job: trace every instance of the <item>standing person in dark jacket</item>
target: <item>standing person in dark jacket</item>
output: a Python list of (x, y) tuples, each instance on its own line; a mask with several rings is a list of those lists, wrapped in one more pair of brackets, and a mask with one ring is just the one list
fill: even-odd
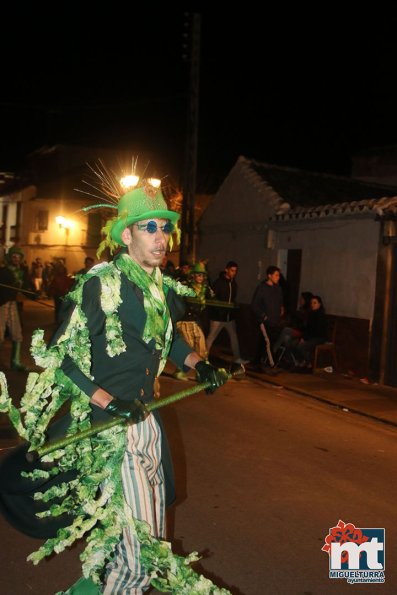
[[(210, 309), (210, 328), (207, 340), (207, 350), (209, 354), (214, 341), (223, 328), (227, 331), (230, 339), (234, 360), (235, 363), (243, 364), (247, 362), (241, 358), (239, 345), (236, 328), (235, 315), (235, 310), (227, 307), (214, 307)], [(213, 285), (213, 289), (216, 299), (231, 304), (235, 303), (237, 295), (238, 287), (235, 279), (238, 269), (237, 263), (233, 261), (229, 261), (226, 265), (225, 269), (220, 275)]]
[[(111, 263), (100, 263), (79, 279), (70, 297), (74, 308), (55, 334), (46, 354), (40, 349), (40, 360), (49, 362), (50, 370), (57, 365), (52, 396), (64, 390), (71, 400), (69, 433), (80, 431), (92, 421), (109, 421), (112, 417), (128, 423), (115, 426), (108, 432), (102, 432), (100, 441), (77, 450), (70, 460), (80, 474), (81, 490), (71, 490), (75, 496), (84, 498), (77, 508), (85, 513), (97, 514), (97, 507), (102, 506), (97, 523), (105, 522), (90, 535), (95, 540), (103, 540), (87, 553), (93, 563), (107, 561), (102, 594), (108, 595), (137, 594), (148, 590), (151, 578), (148, 567), (141, 558), (140, 521), (145, 521), (149, 527), (146, 531), (155, 537), (165, 537), (165, 505), (174, 499), (172, 465), (165, 435), (158, 412), (149, 413), (146, 405), (154, 400), (155, 385), (168, 357), (179, 367), (184, 369), (195, 368), (201, 382), (209, 382), (207, 392), (213, 392), (226, 381), (227, 375), (201, 359), (174, 330), (177, 295), (190, 295), (192, 291), (168, 277), (163, 277), (159, 268), (179, 214), (168, 209), (161, 190), (149, 180), (142, 180), (141, 186), (122, 195), (117, 206), (117, 214), (106, 226), (107, 236), (100, 247), (123, 247)], [(95, 488), (91, 503), (85, 502), (93, 489), (85, 489), (97, 481), (103, 494), (97, 500)], [(122, 457), (111, 465), (114, 448)], [(46, 425), (37, 423), (37, 432), (46, 432)], [(112, 179), (112, 189), (119, 183)], [(74, 534), (72, 525), (67, 530)]]
[(266, 270), (267, 277), (256, 289), (252, 300), (251, 307), (254, 314), (261, 333), (257, 348), (257, 352), (253, 361), (254, 365), (261, 365), (265, 352), (267, 357), (270, 367), (274, 367), (273, 350), (273, 345), (281, 331), (281, 318), (284, 314), (283, 297), (282, 290), (279, 284), (280, 276), (280, 269), (272, 264)]

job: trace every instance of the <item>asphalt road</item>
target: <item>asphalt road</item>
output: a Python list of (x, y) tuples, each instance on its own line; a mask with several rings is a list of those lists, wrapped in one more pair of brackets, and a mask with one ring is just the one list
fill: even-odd
[[(174, 538), (188, 551), (195, 549), (210, 553), (201, 563), (207, 574), (212, 573), (235, 594), (254, 595), (319, 595), (371, 591), (394, 594), (397, 590), (397, 515), (395, 501), (397, 482), (394, 472), (397, 449), (397, 430), (300, 397), (267, 388), (248, 380), (239, 383), (232, 381), (214, 397), (192, 398), (165, 412), (175, 456), (180, 486), (187, 486), (176, 509)], [(349, 585), (345, 582), (328, 578), (328, 555), (320, 550), (329, 528), (336, 525), (339, 519), (359, 527), (386, 528), (386, 581), (384, 585)]]
[[(188, 398), (162, 410), (174, 458), (177, 481), (178, 501), (169, 514), (169, 532), (175, 552), (199, 551), (204, 557), (196, 568), (236, 595), (327, 595), (351, 593), (378, 593), (394, 595), (397, 591), (397, 513), (395, 503), (397, 483), (394, 471), (397, 452), (397, 428), (390, 427), (260, 383), (251, 379), (233, 380), (211, 397), (203, 394)], [(51, 595), (73, 583), (80, 574), (79, 555), (81, 545), (35, 567), (24, 560), (41, 542), (20, 535), (0, 519), (2, 542), (2, 565), (1, 592), (7, 595)], [(350, 585), (341, 579), (328, 579), (328, 555), (320, 550), (329, 528), (335, 526), (340, 519), (363, 528), (386, 528), (385, 562), (386, 584)], [(162, 380), (163, 396), (186, 388), (186, 384), (164, 376)]]

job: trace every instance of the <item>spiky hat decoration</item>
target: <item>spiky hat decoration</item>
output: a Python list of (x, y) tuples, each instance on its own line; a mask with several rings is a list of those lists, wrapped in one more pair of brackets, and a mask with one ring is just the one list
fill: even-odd
[[(107, 247), (112, 254), (118, 247), (125, 245), (121, 237), (123, 230), (133, 223), (152, 218), (160, 218), (169, 219), (175, 226), (175, 231), (178, 244), (180, 240), (180, 231), (177, 225), (180, 216), (178, 212), (168, 209), (166, 201), (160, 188), (161, 180), (150, 178), (141, 177), (136, 174), (137, 168), (137, 159), (133, 159), (131, 167), (132, 174), (122, 177), (117, 175), (114, 171), (110, 169), (100, 160), (93, 166), (87, 164), (94, 177), (94, 183), (83, 179), (83, 183), (94, 190), (97, 194), (79, 189), (75, 189), (92, 197), (101, 199), (107, 202), (88, 206), (81, 209), (85, 212), (95, 209), (104, 208), (111, 208), (117, 210), (117, 215), (108, 220), (102, 230), (106, 238), (100, 243), (97, 253), (98, 258)], [(170, 250), (173, 243), (171, 236), (170, 241)]]

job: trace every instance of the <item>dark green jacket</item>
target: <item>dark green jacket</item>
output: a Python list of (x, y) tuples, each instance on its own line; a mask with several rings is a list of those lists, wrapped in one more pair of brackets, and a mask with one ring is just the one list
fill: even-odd
[[(123, 339), (126, 345), (126, 351), (117, 356), (109, 357), (106, 351), (105, 318), (100, 302), (100, 282), (97, 276), (89, 279), (84, 286), (82, 307), (87, 317), (92, 349), (92, 364), (91, 373), (95, 380), (90, 379), (84, 375), (70, 357), (66, 357), (62, 365), (63, 372), (81, 389), (90, 397), (99, 386), (114, 396), (124, 400), (139, 398), (147, 403), (153, 401), (153, 383), (158, 371), (161, 352), (155, 349), (154, 340), (147, 344), (142, 339), (146, 318), (143, 302), (143, 292), (122, 273), (121, 278), (121, 302), (118, 313), (123, 331)], [(168, 289), (167, 299), (174, 325), (174, 335), (169, 357), (181, 369), (187, 356), (192, 350), (177, 333), (175, 323), (180, 315), (180, 299), (172, 289)], [(172, 464), (168, 443), (159, 413), (155, 410), (154, 414), (162, 429), (162, 462), (166, 479), (167, 505), (175, 499)], [(92, 404), (94, 423), (110, 420), (109, 415), (100, 408)], [(53, 343), (62, 333), (68, 322), (67, 319), (57, 332), (52, 341)]]
[[(123, 337), (127, 347), (126, 353), (110, 358), (106, 353), (106, 341), (104, 331), (105, 318), (101, 309), (99, 298), (99, 282), (97, 276), (87, 281), (84, 290), (83, 308), (88, 318), (88, 324), (91, 336), (93, 361), (92, 371), (94, 382), (87, 378), (68, 357), (64, 361), (62, 367), (66, 374), (85, 392), (91, 396), (98, 386), (102, 387), (119, 398), (126, 399), (138, 397), (147, 402), (153, 401), (153, 381), (158, 369), (159, 353), (154, 348), (153, 342), (146, 344), (141, 339), (146, 317), (143, 305), (143, 293), (122, 274), (121, 292), (122, 302), (119, 309), (119, 314), (123, 330)], [(21, 477), (21, 471), (31, 472), (36, 468), (46, 468), (39, 460), (29, 464), (25, 457), (28, 445), (24, 444), (12, 450), (0, 463), (0, 510), (15, 528), (32, 537), (46, 539), (54, 536), (59, 528), (68, 526), (73, 519), (68, 516), (38, 518), (36, 514), (46, 509), (48, 504), (33, 498), (35, 491), (44, 491), (74, 477), (74, 471), (63, 472), (49, 480), (41, 479), (33, 481), (29, 478)], [(166, 485), (166, 502), (168, 506), (175, 498), (172, 463), (166, 436), (158, 412), (153, 412), (162, 429), (162, 461)], [(181, 368), (187, 355), (193, 350), (175, 333), (170, 358)], [(66, 415), (53, 424), (48, 430), (48, 439), (54, 441), (65, 435), (70, 422), (70, 416)], [(182, 316), (184, 307), (183, 302), (173, 291), (169, 290), (167, 299), (174, 322)], [(100, 409), (92, 405), (94, 421), (109, 420), (109, 416)], [(68, 322), (68, 318), (58, 330), (51, 341), (52, 344), (62, 335)]]

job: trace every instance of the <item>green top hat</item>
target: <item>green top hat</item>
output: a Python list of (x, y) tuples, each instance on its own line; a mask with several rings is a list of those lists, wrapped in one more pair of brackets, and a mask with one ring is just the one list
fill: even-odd
[(207, 275), (207, 271), (205, 266), (202, 262), (198, 262), (191, 268), (190, 273), (192, 274), (196, 274), (200, 273), (206, 275)]
[(146, 219), (155, 218), (160, 218), (167, 219), (174, 223), (178, 221), (180, 214), (174, 211), (168, 210), (166, 202), (160, 190), (149, 186), (145, 186), (131, 190), (122, 196), (118, 204), (118, 216), (114, 221), (111, 228), (111, 236), (113, 241), (120, 245), (124, 245), (121, 235), (125, 228), (132, 224)]
[(17, 254), (22, 258), (20, 259), (24, 259), (24, 253), (22, 249), (18, 246), (11, 246), (8, 251), (6, 256), (10, 258), (13, 254)]

